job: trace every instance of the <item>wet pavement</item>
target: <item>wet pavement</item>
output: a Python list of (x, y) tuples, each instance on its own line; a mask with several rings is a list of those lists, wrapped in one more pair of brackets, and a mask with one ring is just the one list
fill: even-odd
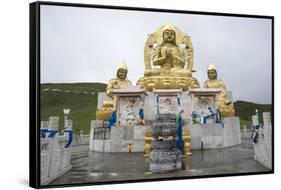
[(143, 153), (101, 153), (84, 151), (84, 152), (73, 154), (71, 162), (72, 168), (69, 172), (61, 176), (52, 182), (50, 185), (71, 184), (112, 181), (145, 179), (177, 177), (186, 176), (201, 176), (206, 175), (229, 174), (238, 173), (261, 172), (270, 171), (270, 170), (254, 160), (254, 153), (253, 146), (249, 140), (243, 139), (241, 145), (229, 148), (200, 151), (202, 150), (192, 151), (193, 155), (190, 157), (183, 157), (181, 158), (183, 166), (182, 170), (176, 172), (164, 174), (154, 174), (149, 171), (149, 159), (143, 157)]

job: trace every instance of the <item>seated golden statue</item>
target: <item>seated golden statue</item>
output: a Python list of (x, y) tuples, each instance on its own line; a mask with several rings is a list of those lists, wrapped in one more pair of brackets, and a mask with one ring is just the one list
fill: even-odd
[(204, 82), (203, 87), (204, 88), (218, 88), (222, 90), (220, 93), (219, 98), (219, 106), (221, 113), (223, 117), (231, 117), (235, 115), (235, 112), (232, 101), (227, 97), (227, 91), (224, 83), (222, 80), (218, 80), (217, 77), (217, 73), (216, 69), (214, 65), (210, 64), (208, 67), (207, 73), (208, 75), (208, 80)]
[(111, 97), (112, 97), (112, 95), (110, 91), (113, 89), (118, 89), (125, 88), (131, 86), (132, 86), (132, 82), (127, 79), (127, 75), (128, 71), (127, 67), (125, 63), (121, 63), (120, 65), (119, 63), (117, 74), (117, 78), (112, 78), (114, 79), (109, 80), (106, 90), (106, 94)]
[(171, 69), (180, 70), (184, 67), (185, 63), (184, 51), (175, 44), (176, 35), (174, 30), (165, 29), (163, 33), (163, 42), (161, 45), (156, 48), (156, 52), (154, 56), (153, 57), (153, 65), (155, 66), (159, 65), (163, 69)]
[[(106, 95), (112, 98), (111, 90), (116, 89), (126, 88), (127, 87), (132, 86), (132, 82), (127, 79), (127, 75), (128, 71), (127, 67), (125, 63), (120, 63), (122, 64), (119, 64), (117, 72), (117, 78), (112, 78), (114, 79), (109, 80), (106, 90)], [(114, 111), (113, 100), (109, 101), (104, 101), (104, 102), (101, 108), (98, 108), (96, 112), (96, 118), (100, 120), (107, 121), (109, 118), (112, 112)]]
[(190, 88), (199, 88), (199, 83), (196, 79), (192, 77), (193, 57), (193, 51), (192, 44), (190, 39), (187, 35), (183, 33), (176, 27), (172, 25), (168, 24), (161, 27), (155, 32), (149, 36), (145, 46), (144, 55), (145, 68), (144, 75), (137, 83), (138, 87), (145, 88), (150, 91), (154, 89), (177, 89), (182, 88), (183, 90), (187, 90)]

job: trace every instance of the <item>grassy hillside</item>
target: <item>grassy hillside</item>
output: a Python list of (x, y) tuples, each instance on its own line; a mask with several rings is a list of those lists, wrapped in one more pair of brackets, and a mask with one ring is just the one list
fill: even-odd
[(70, 84), (65, 83), (61, 84), (41, 84), (41, 121), (47, 120), (51, 116), (60, 116), (59, 129), (63, 129), (63, 108), (69, 108), (71, 109), (69, 117), (73, 120), (73, 125), (75, 133), (78, 133), (81, 129), (86, 133), (90, 133), (90, 121), (95, 119), (95, 115), (97, 103), (98, 92), (104, 92), (107, 84), (97, 83), (72, 83)]
[(235, 102), (234, 103), (235, 111), (235, 115), (239, 117), (240, 119), (241, 128), (245, 125), (249, 128), (251, 125), (252, 115), (256, 114), (255, 113), (255, 110), (258, 109), (260, 114), (259, 115), (259, 120), (262, 121), (262, 112), (268, 112), (272, 113), (272, 105), (270, 104), (258, 104), (250, 102), (242, 101), (237, 101)]
[[(69, 118), (73, 120), (73, 125), (75, 133), (78, 133), (81, 129), (86, 133), (90, 133), (90, 122), (95, 119), (95, 115), (97, 103), (98, 92), (104, 92), (106, 88), (106, 84), (100, 83), (55, 83), (50, 84), (41, 84), (41, 120), (46, 121), (51, 116), (60, 116), (59, 130), (63, 129), (63, 108), (69, 108), (71, 109)], [(267, 105), (257, 104), (249, 102), (243, 101), (238, 101), (233, 103), (236, 111), (236, 116), (240, 116), (241, 126), (242, 128), (244, 124), (248, 127), (251, 125), (251, 116), (255, 113), (255, 109), (258, 109), (261, 113), (265, 111), (271, 111), (272, 108), (271, 105)]]

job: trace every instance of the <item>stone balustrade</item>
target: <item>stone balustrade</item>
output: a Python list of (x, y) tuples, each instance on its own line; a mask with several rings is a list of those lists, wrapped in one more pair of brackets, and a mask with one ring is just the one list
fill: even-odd
[[(65, 132), (64, 135), (59, 135), (57, 131), (54, 135), (49, 136), (51, 134), (58, 129), (58, 117), (50, 117), (48, 124), (49, 133), (47, 131), (45, 137), (40, 139), (41, 149), (40, 148), (41, 154), (41, 177), (40, 182), (41, 180), (41, 185), (47, 185), (58, 177), (64, 174), (71, 169), (70, 158), (71, 160), (71, 155), (72, 143), (67, 146), (69, 139), (68, 134), (68, 132)], [(42, 127), (46, 127), (46, 122), (41, 124)]]
[(78, 135), (78, 136), (74, 145), (85, 145), (89, 144), (90, 140), (90, 135), (88, 134), (82, 134)]
[[(262, 129), (261, 127), (257, 130), (258, 134), (257, 141), (254, 145), (255, 160), (256, 160), (265, 166), (271, 169), (272, 169), (272, 131), (271, 116), (269, 112), (263, 112), (262, 117), (263, 115), (263, 125)], [(258, 124), (260, 124), (257, 117), (256, 116), (254, 117), (253, 115), (253, 124), (254, 126)]]
[(244, 124), (243, 129), (240, 130), (241, 135), (241, 139), (250, 139), (253, 132), (253, 128), (250, 128), (250, 129), (246, 127), (246, 124), (245, 126)]

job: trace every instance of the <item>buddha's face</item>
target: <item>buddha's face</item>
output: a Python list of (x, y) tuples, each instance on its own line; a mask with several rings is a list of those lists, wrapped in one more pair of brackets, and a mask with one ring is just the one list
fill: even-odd
[(167, 43), (174, 43), (176, 38), (176, 36), (175, 31), (171, 30), (165, 30), (163, 33), (163, 41)]
[(215, 80), (217, 77), (217, 73), (215, 69), (211, 69), (213, 70), (208, 70), (208, 78), (211, 80)]
[(126, 69), (122, 69), (122, 68), (118, 70), (117, 77), (124, 80), (125, 79), (127, 78), (127, 70)]

